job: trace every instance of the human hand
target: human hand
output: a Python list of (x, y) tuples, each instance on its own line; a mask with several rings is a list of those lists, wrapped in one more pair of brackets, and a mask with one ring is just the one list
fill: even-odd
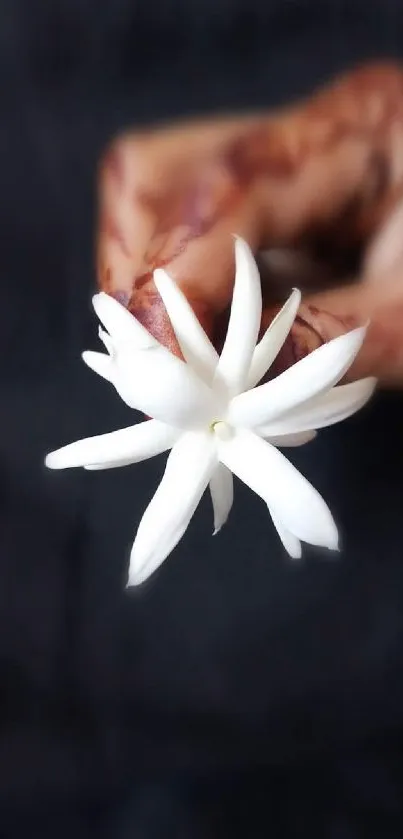
[(100, 230), (97, 260), (100, 287), (118, 297), (170, 350), (180, 352), (151, 275), (156, 267), (165, 266), (188, 297), (198, 317), (218, 348), (225, 332), (226, 314), (231, 297), (234, 277), (233, 233), (246, 238), (260, 261), (264, 302), (262, 327), (266, 328), (293, 285), (304, 291), (300, 312), (277, 362), (277, 373), (326, 341), (370, 319), (371, 324), (363, 348), (348, 376), (353, 378), (374, 374), (386, 385), (403, 385), (403, 156), (403, 73), (397, 66), (381, 65), (358, 70), (302, 104), (274, 114), (222, 119), (126, 134), (110, 147), (100, 169)]

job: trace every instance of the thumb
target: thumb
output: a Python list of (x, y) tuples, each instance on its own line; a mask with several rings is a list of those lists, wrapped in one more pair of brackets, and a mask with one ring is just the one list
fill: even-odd
[[(399, 199), (380, 230), (374, 237), (368, 248), (364, 261), (362, 279), (358, 284), (343, 287), (307, 297), (302, 303), (294, 326), (277, 362), (278, 370), (283, 369), (327, 341), (349, 330), (369, 321), (369, 327), (362, 350), (348, 373), (348, 378), (354, 379), (374, 374), (384, 386), (403, 387), (403, 199)], [(274, 314), (273, 310), (266, 312), (266, 319), (270, 321)]]
[(354, 363), (348, 372), (346, 379), (352, 380), (371, 375), (377, 377), (384, 386), (403, 387), (403, 273), (390, 277), (385, 285), (362, 282), (360, 284), (315, 295), (304, 299), (287, 341), (277, 362), (278, 372), (326, 342), (369, 321), (369, 325), (364, 344)]

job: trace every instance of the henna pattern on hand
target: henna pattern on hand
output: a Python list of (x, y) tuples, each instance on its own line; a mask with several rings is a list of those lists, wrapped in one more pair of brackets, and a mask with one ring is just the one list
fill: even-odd
[[(333, 277), (341, 279), (352, 269), (358, 270), (368, 244), (403, 195), (403, 71), (397, 66), (385, 64), (362, 68), (342, 78), (300, 105), (269, 115), (232, 121), (213, 142), (203, 125), (177, 131), (178, 154), (172, 151), (175, 141), (167, 141), (173, 162), (161, 176), (157, 145), (154, 157), (155, 165), (143, 179), (143, 154), (148, 154), (147, 136), (119, 139), (108, 152), (101, 168), (101, 202), (98, 269), (100, 287), (119, 298), (162, 342), (179, 354), (179, 348), (163, 307), (152, 282), (154, 268), (167, 266), (190, 300), (198, 316), (218, 346), (233, 281), (233, 259), (230, 252), (224, 254), (230, 222), (239, 226), (235, 231), (248, 238), (254, 249), (282, 248), (310, 256), (314, 264), (327, 264)], [(335, 313), (307, 302), (303, 305), (276, 366), (287, 366), (325, 341), (356, 325), (362, 316), (360, 311)], [(264, 288), (265, 308), (261, 325), (269, 323), (277, 308), (268, 288)], [(212, 274), (211, 289), (195, 274), (201, 254)], [(207, 138), (205, 146), (200, 139), (205, 129)]]

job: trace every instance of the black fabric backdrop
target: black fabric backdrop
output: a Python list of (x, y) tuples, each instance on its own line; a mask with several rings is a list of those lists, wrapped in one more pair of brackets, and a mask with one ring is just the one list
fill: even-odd
[(361, 60), (402, 53), (403, 17), (398, 0), (276, 0), (153, 0), (0, 0), (0, 231), (0, 839), (87, 837), (202, 839), (318, 836), (333, 839), (400, 836), (403, 702), (403, 565), (401, 527), (403, 456), (400, 448), (403, 402), (399, 395), (382, 395), (358, 418), (320, 435), (320, 440), (294, 458), (331, 504), (342, 530), (344, 551), (336, 561), (307, 553), (303, 563), (287, 563), (261, 505), (239, 485), (232, 522), (212, 541), (208, 504), (203, 504), (182, 544), (147, 589), (128, 595), (124, 590), (125, 570), (135, 525), (162, 472), (161, 460), (106, 474), (48, 473), (43, 466), (44, 453), (62, 443), (130, 423), (129, 411), (80, 362), (80, 350), (95, 344), (96, 326), (88, 304), (95, 285), (92, 260), (96, 162), (107, 141), (124, 127), (172, 117), (287, 101)]

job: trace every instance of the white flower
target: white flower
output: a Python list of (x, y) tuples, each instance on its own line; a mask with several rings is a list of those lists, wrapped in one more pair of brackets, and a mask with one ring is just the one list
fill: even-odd
[(161, 483), (142, 518), (131, 553), (129, 584), (140, 584), (157, 569), (183, 536), (206, 488), (210, 486), (216, 533), (225, 523), (233, 502), (233, 472), (265, 501), (284, 547), (293, 558), (301, 556), (301, 541), (333, 549), (338, 547), (337, 528), (325, 501), (276, 447), (301, 445), (315, 437), (316, 430), (344, 419), (362, 407), (372, 394), (376, 381), (371, 378), (336, 387), (356, 356), (364, 340), (365, 328), (357, 329), (330, 341), (266, 384), (256, 386), (277, 356), (293, 323), (300, 301), (300, 293), (295, 289), (258, 344), (262, 304), (260, 279), (254, 257), (244, 241), (235, 239), (236, 275), (228, 330), (222, 352), (219, 357), (183, 294), (164, 270), (155, 271), (155, 283), (165, 305), (185, 360), (180, 359), (161, 346), (123, 306), (103, 292), (92, 300), (97, 315), (109, 333), (99, 332), (109, 354), (89, 352), (82, 354), (86, 364), (114, 385), (124, 402), (153, 418), (115, 432), (81, 440), (49, 454), (45, 463), (52, 469), (83, 466), (92, 470), (132, 464), (171, 449)]

